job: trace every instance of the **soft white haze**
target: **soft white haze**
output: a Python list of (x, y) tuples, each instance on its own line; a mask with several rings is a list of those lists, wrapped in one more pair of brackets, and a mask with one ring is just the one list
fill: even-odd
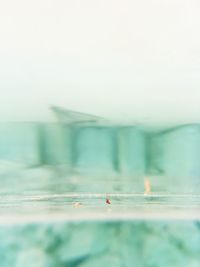
[(182, 121), (200, 121), (200, 4), (199, 0), (106, 0), (36, 0), (32, 1), (24, 0), (0, 0), (0, 120), (42, 120), (51, 119), (52, 115), (48, 110), (50, 103), (73, 109), (102, 116), (122, 118), (126, 116), (135, 120), (168, 120), (176, 118)]

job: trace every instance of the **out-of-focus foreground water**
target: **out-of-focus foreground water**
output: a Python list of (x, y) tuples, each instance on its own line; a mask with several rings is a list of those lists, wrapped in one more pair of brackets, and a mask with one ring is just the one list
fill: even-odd
[(141, 266), (154, 267), (177, 266), (196, 267), (200, 266), (200, 151), (200, 125), (187, 125), (154, 131), (134, 126), (122, 126), (93, 123), (83, 123), (67, 124), (63, 123), (4, 123), (0, 125), (0, 266), (37, 267), (120, 266), (124, 267)]
[[(0, 181), (1, 188), (0, 209), (0, 235), (1, 241), (0, 245), (1, 267), (18, 266), (22, 267), (37, 266), (41, 267), (82, 266), (155, 266), (199, 266), (200, 260), (200, 196), (196, 194), (172, 194), (164, 192), (152, 192), (146, 195), (143, 191), (131, 192), (130, 181), (119, 182), (116, 178), (109, 181), (107, 186), (107, 177), (103, 179), (94, 181), (96, 178), (57, 176), (55, 170), (40, 167), (19, 172), (17, 177), (13, 174)], [(95, 183), (94, 187), (90, 187), (90, 183)], [(106, 203), (108, 198), (110, 204)]]

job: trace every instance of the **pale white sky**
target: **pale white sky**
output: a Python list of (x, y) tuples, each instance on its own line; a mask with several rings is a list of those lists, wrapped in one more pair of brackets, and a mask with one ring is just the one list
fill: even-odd
[(0, 0), (0, 120), (43, 120), (52, 118), (48, 108), (49, 104), (54, 104), (85, 112), (108, 117), (129, 117), (138, 120), (146, 118), (164, 120), (178, 118), (184, 121), (200, 121), (200, 0), (103, 0), (99, 1), (95, 0)]

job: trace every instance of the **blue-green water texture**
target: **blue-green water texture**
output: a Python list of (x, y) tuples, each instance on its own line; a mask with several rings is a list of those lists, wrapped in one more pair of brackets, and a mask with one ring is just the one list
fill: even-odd
[[(55, 109), (58, 119), (55, 123), (31, 122), (0, 123), (0, 267), (7, 267), (149, 267), (200, 267), (200, 124), (182, 125), (160, 129), (149, 128), (139, 125), (131, 125), (115, 124), (93, 116)], [(144, 183), (148, 180), (149, 189)]]

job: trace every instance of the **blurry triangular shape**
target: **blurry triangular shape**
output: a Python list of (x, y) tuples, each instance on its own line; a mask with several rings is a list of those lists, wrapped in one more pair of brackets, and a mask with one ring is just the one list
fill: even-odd
[(51, 109), (55, 114), (60, 121), (66, 123), (86, 122), (97, 122), (104, 121), (104, 119), (100, 117), (93, 115), (88, 114), (74, 111), (68, 109), (62, 108), (55, 106), (51, 106)]

